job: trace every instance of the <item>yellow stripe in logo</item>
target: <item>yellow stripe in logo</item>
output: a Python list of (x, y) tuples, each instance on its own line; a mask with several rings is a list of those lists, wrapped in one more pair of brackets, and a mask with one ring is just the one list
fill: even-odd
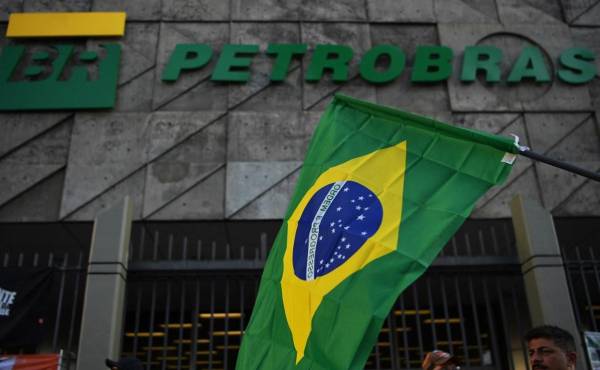
[(14, 13), (10, 15), (8, 27), (6, 36), (15, 38), (28, 37), (73, 37), (116, 36), (124, 36), (125, 28), (126, 12), (55, 12), (53, 13)]

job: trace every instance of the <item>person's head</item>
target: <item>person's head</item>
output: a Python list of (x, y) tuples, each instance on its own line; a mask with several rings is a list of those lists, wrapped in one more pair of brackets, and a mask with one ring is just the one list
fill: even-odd
[(524, 338), (528, 345), (529, 359), (532, 370), (571, 370), (575, 369), (576, 359), (576, 354), (575, 341), (572, 335), (568, 332), (558, 327), (549, 325), (543, 325), (530, 330), (525, 334)]
[(422, 363), (422, 369), (427, 370), (456, 370), (460, 369), (458, 362), (455, 357), (443, 351), (435, 350), (434, 351), (427, 353)]
[(105, 359), (105, 363), (108, 368), (112, 370), (142, 370), (142, 363), (138, 359), (134, 358), (123, 358), (118, 361), (113, 361), (109, 359)]

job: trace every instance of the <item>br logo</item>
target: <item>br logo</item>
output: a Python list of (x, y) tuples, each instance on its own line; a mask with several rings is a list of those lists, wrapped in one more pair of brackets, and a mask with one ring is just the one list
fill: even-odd
[(102, 108), (112, 108), (115, 102), (120, 56), (120, 45), (114, 44), (103, 45), (104, 52), (86, 51), (74, 52), (74, 45), (57, 45), (46, 50), (26, 50), (26, 46), (18, 45), (5, 47), (0, 57), (0, 109), (7, 110)]
[[(93, 50), (87, 50), (72, 44), (55, 43), (51, 45), (31, 46), (16, 42), (3, 48), (0, 54), (0, 110), (91, 109), (112, 108), (115, 103), (121, 52), (121, 45), (114, 43), (106, 43)], [(125, 13), (20, 13), (11, 15), (7, 32), (8, 37), (24, 38), (45, 37), (117, 36), (124, 33)], [(113, 19), (118, 14), (117, 31), (99, 30), (93, 27), (99, 25), (106, 28), (107, 20)]]

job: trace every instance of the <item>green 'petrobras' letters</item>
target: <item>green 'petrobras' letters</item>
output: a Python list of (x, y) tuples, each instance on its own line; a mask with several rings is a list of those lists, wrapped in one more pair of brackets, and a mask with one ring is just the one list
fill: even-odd
[[(459, 78), (463, 83), (473, 83), (479, 74), (483, 74), (485, 82), (491, 84), (501, 82), (504, 74), (505, 82), (512, 84), (521, 82), (525, 80), (537, 83), (546, 83), (552, 80), (549, 67), (540, 49), (532, 46), (524, 48), (509, 70), (502, 72), (501, 67), (503, 55), (501, 50), (492, 46), (479, 45), (465, 47)], [(317, 84), (327, 72), (333, 82), (342, 83), (348, 81), (350, 66), (355, 56), (354, 51), (346, 45), (319, 44), (314, 47), (306, 68), (305, 81)], [(370, 83), (381, 84), (392, 82), (402, 74), (408, 58), (400, 47), (383, 44), (374, 46), (363, 54), (358, 62), (360, 78)], [(417, 47), (413, 60), (410, 81), (415, 84), (428, 84), (446, 81), (453, 73), (454, 59), (462, 57), (448, 47), (440, 45), (424, 45)], [(212, 71), (211, 80), (222, 82), (246, 82), (251, 78), (253, 57), (260, 52), (258, 45), (224, 45)], [(207, 44), (182, 44), (176, 46), (162, 74), (162, 81), (175, 82), (183, 71), (191, 71), (204, 68), (210, 63), (213, 56), (213, 49)], [(562, 81), (571, 84), (581, 84), (589, 82), (596, 77), (595, 55), (589, 50), (581, 48), (572, 48), (561, 53), (558, 59), (557, 77)], [(265, 52), (272, 60), (270, 81), (275, 82), (285, 81), (294, 58), (303, 58), (309, 47), (305, 44), (269, 44)]]
[[(588, 83), (598, 75), (593, 51), (582, 48), (570, 48), (560, 54), (556, 62), (556, 68), (552, 68), (540, 49), (533, 46), (524, 47), (511, 66), (502, 71), (503, 52), (496, 47), (483, 45), (466, 47), (462, 53), (442, 45), (418, 45), (414, 56), (407, 56), (399, 46), (384, 44), (376, 45), (358, 57), (349, 45), (319, 44), (314, 46), (305, 64), (304, 80), (309, 83), (318, 83), (328, 73), (331, 81), (344, 84), (350, 77), (351, 65), (357, 65), (360, 78), (372, 84), (383, 84), (393, 82), (404, 72), (407, 61), (411, 62), (410, 81), (414, 84), (432, 84), (448, 80), (454, 72), (459, 72), (458, 78), (464, 83), (472, 83), (480, 76), (488, 84), (503, 82), (514, 84), (523, 82), (548, 83), (552, 81), (551, 71), (556, 69), (556, 78), (563, 82), (576, 85)], [(7, 45), (0, 54), (0, 110), (85, 109), (112, 108), (115, 104), (121, 48), (118, 44), (101, 45), (101, 51), (76, 51), (74, 45), (59, 45), (29, 51), (24, 45)], [(225, 44), (218, 53), (208, 44), (177, 44), (174, 48), (162, 73), (162, 82), (175, 83), (184, 74), (207, 68), (211, 81), (244, 83), (251, 79), (253, 59), (260, 53), (259, 45), (237, 44)], [(269, 44), (263, 53), (271, 59), (270, 81), (276, 83), (286, 80), (294, 59), (304, 58), (310, 48), (305, 44)], [(462, 64), (455, 63), (462, 57)]]
[[(102, 46), (104, 52), (87, 51), (75, 52), (75, 48), (71, 45), (57, 45), (47, 50), (37, 51), (28, 54), (24, 45), (5, 46), (0, 56), (0, 110), (93, 109), (112, 108), (115, 102), (121, 49), (119, 44), (107, 44)], [(91, 73), (87, 70), (90, 65), (94, 67), (96, 73)]]

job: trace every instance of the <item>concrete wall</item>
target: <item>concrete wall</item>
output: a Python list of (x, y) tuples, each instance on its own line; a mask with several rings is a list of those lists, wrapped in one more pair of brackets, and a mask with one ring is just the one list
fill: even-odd
[[(435, 117), (462, 126), (503, 134), (515, 133), (536, 151), (593, 170), (600, 170), (600, 78), (577, 88), (554, 79), (552, 84), (487, 87), (480, 83), (464, 85), (457, 78), (464, 46), (477, 44), (496, 45), (504, 50), (507, 70), (524, 44), (540, 45), (556, 73), (558, 52), (577, 45), (595, 50), (600, 71), (600, 2), (589, 0), (341, 0), (332, 2), (300, 0), (175, 0), (5, 0), (0, 3), (0, 33), (4, 35), (8, 13), (16, 11), (128, 11), (126, 35), (117, 41), (123, 46), (118, 98), (115, 110), (100, 112), (0, 113), (0, 222), (91, 220), (96, 213), (129, 193), (133, 199), (136, 219), (161, 220), (210, 219), (267, 219), (282, 218), (299, 172), (309, 138), (321, 113), (333, 93), (339, 92)], [(211, 66), (197, 72), (183, 74), (176, 84), (164, 84), (159, 77), (170, 53), (176, 43), (210, 43), (217, 53), (225, 43), (258, 43), (264, 49), (269, 42), (294, 43), (338, 43), (350, 45), (356, 54), (351, 77), (357, 76), (357, 63), (361, 54), (375, 44), (390, 43), (402, 47), (407, 55), (407, 68), (399, 79), (385, 86), (370, 85), (357, 78), (339, 86), (326, 79), (314, 85), (302, 80), (311, 55), (293, 64), (291, 72), (284, 84), (268, 84), (271, 61), (261, 53), (254, 58), (251, 81), (243, 85), (218, 85), (207, 80)], [(520, 157), (508, 182), (487, 194), (472, 216), (490, 218), (510, 216), (508, 203), (516, 191), (538, 201), (556, 216), (600, 216), (600, 186), (577, 176)], [(412, 85), (409, 80), (415, 47), (426, 44), (445, 44), (456, 52), (456, 72), (448, 82), (425, 87)], [(103, 40), (86, 40), (89, 49)], [(14, 42), (0, 36), (0, 46)]]

